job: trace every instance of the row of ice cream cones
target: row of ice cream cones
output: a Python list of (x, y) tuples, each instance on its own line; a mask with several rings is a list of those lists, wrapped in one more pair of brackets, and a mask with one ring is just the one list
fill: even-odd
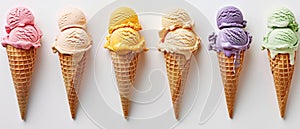
[[(180, 115), (180, 107), (191, 62), (191, 57), (200, 47), (200, 39), (193, 29), (194, 23), (186, 11), (182, 9), (176, 9), (169, 12), (162, 17), (162, 25), (163, 29), (159, 32), (160, 40), (157, 46), (159, 51), (162, 52), (165, 59), (166, 68), (175, 116), (178, 120)], [(126, 119), (129, 115), (130, 105), (130, 90), (133, 86), (135, 79), (139, 55), (147, 50), (144, 37), (139, 32), (142, 28), (137, 15), (135, 11), (130, 8), (125, 7), (121, 7), (112, 12), (108, 29), (107, 43), (103, 46), (109, 50), (113, 64), (122, 105), (123, 112)], [(246, 23), (240, 10), (232, 6), (228, 6), (219, 11), (217, 17), (217, 25), (220, 30), (218, 35), (213, 34), (209, 38), (210, 43), (209, 48), (216, 51), (219, 62), (219, 66), (225, 93), (227, 106), (230, 118), (234, 117), (233, 116), (235, 101), (240, 73), (242, 69), (246, 53), (250, 46), (253, 37), (245, 30)], [(27, 8), (19, 7), (11, 10), (8, 15), (6, 28), (7, 36), (3, 38), (2, 44), (6, 49), (20, 109), (21, 118), (25, 119), (27, 100), (36, 56), (36, 52), (40, 45), (42, 34), (34, 22), (33, 14)], [(86, 27), (86, 18), (82, 11), (76, 8), (68, 8), (62, 12), (59, 18), (58, 24), (60, 32), (55, 41), (52, 48), (54, 53), (58, 53), (63, 77), (67, 93), (72, 118), (76, 118), (76, 113), (78, 102), (78, 96), (81, 79), (86, 63), (87, 53), (92, 45), (92, 41)], [(268, 49), (268, 55), (276, 89), (281, 116), (284, 117), (286, 104), (294, 68), (295, 56), (295, 52), (298, 46), (298, 37), (296, 33), (298, 30), (298, 26), (292, 13), (286, 9), (280, 9), (271, 16), (268, 22), (271, 30), (264, 40), (263, 49)], [(287, 24), (278, 23), (278, 16)]]

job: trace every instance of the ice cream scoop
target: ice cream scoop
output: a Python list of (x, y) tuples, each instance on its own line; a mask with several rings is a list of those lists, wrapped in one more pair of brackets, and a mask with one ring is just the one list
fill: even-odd
[(144, 37), (140, 35), (139, 30), (141, 30), (142, 29), (135, 11), (127, 7), (121, 7), (117, 9), (111, 14), (111, 16), (109, 26), (109, 32), (110, 34), (106, 37), (107, 41), (104, 47), (119, 54), (138, 53), (147, 50), (145, 43)]
[(14, 29), (10, 32), (8, 36), (3, 39), (2, 44), (4, 46), (8, 45), (8, 44), (16, 47), (17, 48), (25, 49), (29, 49), (32, 47), (36, 48), (40, 47), (40, 40), (41, 36), (39, 31), (37, 31), (35, 27), (29, 25), (29, 26), (22, 27), (18, 27)]
[(86, 29), (86, 18), (84, 14), (80, 9), (72, 7), (70, 7), (65, 9), (60, 13), (60, 14), (58, 22), (58, 25), (61, 31), (67, 28), (71, 28), (74, 27), (79, 28)]
[(129, 27), (137, 31), (142, 29), (138, 19), (138, 17), (135, 11), (130, 8), (126, 7), (121, 7), (112, 12), (109, 23), (109, 31), (110, 35), (114, 30), (116, 30), (120, 28)]
[(243, 50), (247, 50), (250, 47), (251, 37), (248, 32), (241, 28), (225, 28), (219, 31), (219, 35), (216, 38), (216, 44), (213, 45), (211, 49), (213, 49), (219, 52), (224, 52), (227, 57), (229, 57), (238, 53)]
[(13, 29), (17, 27), (22, 27), (26, 25), (34, 25), (34, 17), (32, 13), (28, 8), (24, 7), (19, 7), (15, 8), (11, 10), (10, 11), (7, 16), (6, 23), (7, 21), (7, 25), (5, 27), (8, 34), (12, 29)]
[(264, 43), (262, 44), (262, 48), (264, 49), (268, 49), (270, 52), (271, 58), (273, 58), (274, 59), (277, 54), (282, 53), (287, 53), (289, 54), (290, 64), (293, 65), (294, 65), (294, 63), (295, 53), (298, 47), (299, 43), (299, 38), (296, 32), (295, 32), (291, 29), (287, 27), (285, 28), (280, 28), (272, 29), (264, 38)]
[(74, 54), (87, 51), (88, 50), (91, 48), (91, 40), (88, 34), (82, 29), (75, 28), (71, 28), (64, 31), (59, 34), (53, 48), (54, 51), (59, 51), (60, 53), (69, 54)]
[(245, 51), (246, 50), (250, 47), (250, 43), (252, 42), (252, 36), (246, 31), (242, 28), (246, 27), (246, 22), (243, 18), (243, 16), (241, 12), (238, 8), (232, 6), (228, 6), (223, 8), (218, 12), (216, 21), (217, 21), (218, 28), (220, 29), (219, 33), (217, 36), (214, 32), (209, 38), (210, 43), (211, 42), (209, 45), (209, 50), (214, 50), (218, 52), (222, 52), (226, 55), (225, 56), (229, 57), (234, 54), (236, 67), (239, 67), (239, 60), (241, 51)]
[(290, 60), (290, 64), (293, 65), (294, 63), (294, 58), (296, 49), (297, 50), (299, 43), (298, 44), (299, 37), (296, 32), (298, 31), (298, 24), (295, 19), (294, 15), (289, 9), (285, 8), (281, 8), (274, 11), (270, 17), (268, 19), (268, 27), (272, 29), (270, 31), (264, 38), (264, 42), (262, 45), (262, 49), (268, 49), (270, 52), (271, 58), (273, 58), (274, 59), (277, 54), (282, 53), (287, 53), (291, 56), (289, 56)]
[(221, 29), (227, 27), (237, 27), (244, 28), (246, 26), (246, 22), (243, 18), (243, 15), (241, 11), (237, 8), (233, 6), (226, 6), (218, 11), (217, 18), (217, 25), (219, 29)]
[(179, 28), (173, 31), (171, 31), (164, 37), (160, 37), (163, 38), (161, 43), (158, 44), (158, 48), (160, 51), (164, 51), (166, 52), (183, 54), (186, 58), (186, 59), (190, 59), (191, 56), (193, 52), (197, 51), (200, 46), (200, 39), (192, 30)]
[(85, 16), (83, 12), (77, 8), (68, 8), (63, 10), (58, 21), (58, 25), (61, 31), (59, 35), (57, 37), (55, 42), (54, 43), (52, 48), (54, 52), (59, 52), (63, 54), (78, 54), (83, 53), (87, 51), (91, 48), (92, 44), (91, 38), (90, 37), (86, 30), (86, 20)]
[(162, 21), (162, 25), (165, 30), (172, 30), (176, 28), (192, 28), (194, 24), (190, 17), (185, 10), (181, 9), (176, 9), (172, 10), (164, 15), (163, 14)]
[(138, 31), (135, 30), (131, 28), (121, 28), (117, 30), (116, 30), (109, 36), (107, 40), (108, 42), (104, 47), (121, 54), (132, 53), (130, 52), (138, 53), (142, 51), (146, 48), (145, 43), (144, 37), (141, 36)]
[(288, 9), (286, 8), (283, 8), (275, 10), (272, 14), (268, 19), (268, 27), (273, 29), (280, 28), (289, 28), (295, 32), (299, 31), (298, 30), (298, 23), (296, 22), (294, 14)]
[(62, 54), (76, 55), (71, 58), (75, 61), (74, 63), (78, 62), (76, 61), (81, 61), (86, 51), (90, 49), (92, 45), (92, 41), (89, 34), (87, 33), (86, 28), (86, 18), (84, 14), (80, 9), (72, 7), (71, 7), (64, 9), (61, 13), (59, 17), (58, 24), (59, 27), (61, 32), (60, 33), (57, 37), (52, 47), (52, 49), (54, 53), (58, 52)]
[(31, 48), (32, 47), (36, 48), (40, 47), (40, 43), (42, 34), (40, 30), (36, 25), (34, 22), (34, 17), (32, 13), (28, 8), (22, 7), (19, 7), (12, 9), (7, 16), (7, 24), (5, 27), (8, 34), (7, 36), (2, 39), (2, 44), (5, 48), (7, 45), (11, 45), (17, 48), (25, 49), (27, 50)]
[(187, 60), (191, 57), (192, 53), (196, 51), (200, 46), (200, 38), (194, 33), (193, 28), (194, 24), (190, 17), (186, 11), (182, 9), (174, 9), (162, 16), (162, 25), (163, 29), (159, 32), (160, 39), (160, 43), (158, 45), (158, 50), (163, 52), (164, 51), (168, 52), (175, 53), (183, 54)]
[(270, 52), (271, 58), (275, 58), (275, 56), (279, 53), (287, 53), (289, 54), (290, 64), (294, 66), (294, 62), (295, 52), (297, 49), (299, 44), (298, 41), (298, 36), (295, 32), (288, 28), (282, 28), (280, 29), (275, 29), (269, 32), (265, 38), (264, 40), (264, 44), (262, 44), (262, 48), (264, 49), (268, 49)]

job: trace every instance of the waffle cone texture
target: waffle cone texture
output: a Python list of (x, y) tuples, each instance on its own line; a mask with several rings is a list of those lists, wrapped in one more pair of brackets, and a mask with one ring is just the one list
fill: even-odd
[(233, 118), (235, 102), (236, 100), (236, 96), (238, 85), (239, 78), (240, 76), (240, 72), (242, 68), (243, 64), (245, 50), (240, 53), (240, 61), (239, 59), (240, 64), (239, 67), (235, 67), (234, 60), (234, 55), (229, 56), (231, 57), (224, 56), (226, 55), (222, 52), (218, 52), (219, 67), (221, 75), (225, 93), (226, 101), (228, 112), (230, 118)]
[[(285, 114), (286, 106), (288, 98), (293, 74), (294, 70), (294, 65), (291, 65), (290, 62), (289, 58), (289, 54), (277, 54), (273, 60), (270, 55), (270, 51), (268, 51), (268, 56), (269, 58), (271, 71), (272, 73), (276, 91), (278, 104), (280, 112), (281, 117), (284, 118)], [(295, 59), (296, 61), (296, 57), (295, 55)]]
[(61, 69), (64, 80), (67, 96), (70, 110), (72, 119), (75, 119), (78, 105), (79, 99), (78, 100), (79, 94), (80, 84), (82, 76), (83, 73), (85, 68), (86, 62), (86, 52), (81, 59), (82, 60), (75, 60), (74, 55), (64, 54), (58, 53), (61, 66)]
[(131, 53), (123, 55), (116, 53), (118, 52), (110, 51), (111, 56), (113, 64), (118, 87), (121, 101), (123, 112), (124, 118), (127, 119), (129, 114), (130, 106), (130, 98), (131, 94), (130, 91), (132, 87), (133, 89), (133, 85), (136, 75), (137, 66), (138, 62), (138, 58), (139, 54)]
[(164, 56), (166, 65), (167, 73), (169, 82), (169, 86), (172, 98), (172, 102), (175, 115), (176, 119), (179, 119), (181, 106), (183, 93), (184, 91), (185, 86), (185, 82), (186, 82), (190, 66), (191, 59), (187, 60), (186, 59), (184, 55), (175, 53), (164, 52)]
[(32, 48), (28, 50), (27, 50), (16, 48), (10, 45), (7, 45), (6, 49), (10, 67), (11, 74), (12, 76), (15, 89), (18, 101), (19, 108), (21, 117), (24, 121), (26, 117), (26, 115), (27, 105), (29, 93), (29, 91), (31, 84), (32, 77), (36, 55), (36, 49)]

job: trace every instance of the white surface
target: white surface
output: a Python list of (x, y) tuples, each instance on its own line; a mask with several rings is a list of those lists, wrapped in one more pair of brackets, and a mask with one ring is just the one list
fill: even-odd
[[(296, 66), (286, 113), (286, 119), (282, 120), (279, 115), (276, 97), (266, 52), (260, 50), (262, 38), (266, 33), (266, 18), (273, 9), (284, 6), (289, 8), (294, 12), (296, 19), (300, 22), (300, 11), (297, 0), (282, 1), (268, 0), (235, 1), (227, 0), (213, 0), (207, 1), (201, 0), (177, 1), (172, 4), (166, 5), (170, 0), (137, 1), (121, 0), (118, 4), (109, 0), (100, 0), (96, 2), (92, 0), (54, 0), (46, 2), (37, 0), (23, 1), (12, 0), (0, 3), (0, 16), (2, 28), (0, 34), (2, 38), (5, 34), (4, 27), (6, 14), (9, 9), (19, 5), (25, 5), (34, 11), (37, 23), (43, 32), (42, 46), (39, 50), (28, 107), (26, 123), (20, 120), (16, 97), (10, 73), (5, 49), (1, 47), (0, 60), (0, 83), (0, 128), (13, 129), (23, 129), (28, 128), (35, 129), (42, 128), (46, 129), (61, 128), (69, 129), (84, 128), (94, 129), (101, 128), (111, 129), (116, 128), (129, 128), (134, 129), (141, 128), (167, 128), (174, 127), (179, 129), (188, 128), (199, 128), (208, 129), (221, 128), (225, 129), (256, 128), (270, 128), (274, 129), (299, 127), (298, 121), (300, 116), (300, 101), (299, 73), (299, 62)], [(181, 120), (177, 123), (174, 118), (169, 91), (166, 80), (163, 58), (161, 54), (154, 48), (158, 38), (155, 33), (160, 27), (160, 15), (173, 7), (181, 7), (187, 10), (195, 21), (197, 34), (202, 38), (202, 48), (193, 59), (192, 66), (184, 98)], [(140, 59), (136, 84), (138, 90), (133, 98), (133, 105), (128, 122), (124, 120), (122, 115), (119, 97), (116, 90), (110, 58), (107, 50), (102, 48), (107, 30), (108, 18), (111, 12), (118, 6), (130, 6), (139, 13), (141, 22), (144, 29), (142, 33), (145, 37), (150, 51), (142, 55)], [(207, 52), (207, 36), (216, 29), (215, 19), (217, 10), (226, 5), (235, 5), (243, 11), (245, 18), (248, 22), (247, 30), (253, 35), (253, 42), (250, 49), (247, 53), (241, 77), (234, 118), (233, 120), (228, 119), (226, 107), (218, 72), (217, 58), (215, 52)], [(56, 20), (60, 10), (71, 5), (81, 8), (89, 20), (88, 28), (94, 39), (94, 45), (90, 55), (89, 63), (83, 83), (82, 93), (80, 97), (81, 106), (79, 107), (76, 120), (71, 120), (63, 82), (57, 55), (52, 53), (51, 46), (58, 31)], [(213, 112), (210, 118), (209, 111)], [(207, 109), (206, 104), (210, 105)]]

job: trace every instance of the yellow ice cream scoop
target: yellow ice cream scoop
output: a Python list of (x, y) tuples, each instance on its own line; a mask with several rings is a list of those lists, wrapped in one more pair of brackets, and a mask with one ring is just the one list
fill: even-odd
[(104, 47), (119, 54), (138, 53), (147, 50), (145, 43), (144, 37), (140, 35), (139, 30), (141, 30), (142, 29), (138, 19), (138, 17), (135, 11), (127, 7), (120, 7), (113, 12), (110, 18), (109, 31), (109, 35), (106, 37), (107, 41)]
[(139, 30), (141, 30), (141, 25), (139, 23), (138, 17), (135, 11), (130, 8), (126, 7), (121, 7), (117, 9), (111, 14), (109, 25), (109, 32), (110, 34), (115, 30), (119, 28), (130, 27), (138, 31)]
[(122, 28), (115, 30), (111, 35), (107, 36), (107, 42), (104, 47), (108, 49), (119, 53), (120, 54), (126, 54), (130, 52), (133, 52), (138, 53), (144, 50), (147, 50), (145, 44), (145, 42), (144, 37), (141, 36), (138, 31), (135, 30), (131, 28)]

